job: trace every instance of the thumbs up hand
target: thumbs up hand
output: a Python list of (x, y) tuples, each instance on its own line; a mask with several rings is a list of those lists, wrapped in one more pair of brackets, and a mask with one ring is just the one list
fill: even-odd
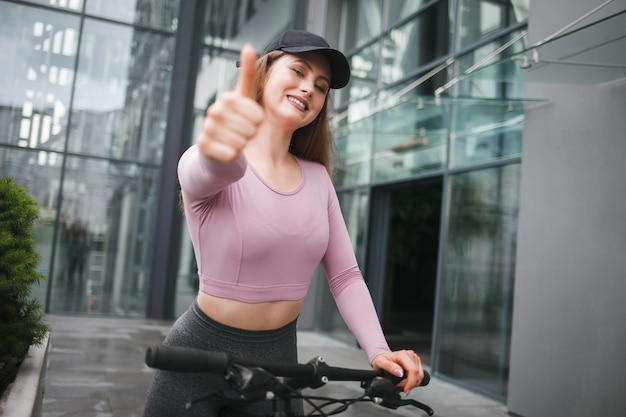
[(249, 142), (256, 134), (264, 115), (263, 109), (256, 101), (256, 92), (254, 84), (254, 80), (256, 73), (256, 53), (251, 45), (245, 44), (240, 53), (240, 73), (234, 90), (224, 93), (207, 109), (206, 116), (197, 140), (200, 149), (205, 156), (226, 163), (235, 160)]

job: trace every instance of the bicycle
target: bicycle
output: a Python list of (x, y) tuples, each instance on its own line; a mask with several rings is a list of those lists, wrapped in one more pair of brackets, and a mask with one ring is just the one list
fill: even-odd
[[(221, 374), (232, 390), (225, 392), (211, 391), (187, 401), (186, 408), (190, 409), (195, 403), (213, 398), (218, 398), (230, 407), (242, 405), (264, 400), (271, 400), (273, 411), (265, 416), (259, 416), (246, 412), (241, 412), (241, 416), (272, 417), (306, 417), (296, 415), (291, 409), (291, 399), (300, 398), (311, 406), (313, 410), (306, 416), (313, 417), (325, 417), (346, 411), (350, 406), (359, 402), (370, 402), (389, 409), (395, 409), (406, 406), (412, 406), (422, 410), (431, 416), (435, 413), (428, 405), (412, 399), (401, 399), (400, 391), (395, 385), (403, 379), (382, 371), (345, 368), (329, 366), (322, 357), (316, 357), (305, 363), (262, 362), (238, 358), (223, 352), (212, 352), (190, 348), (155, 345), (146, 350), (145, 362), (149, 367), (163, 370), (179, 372), (208, 372)], [(302, 390), (306, 388), (317, 389), (332, 381), (359, 382), (364, 394), (357, 397), (344, 399), (303, 394)], [(420, 385), (425, 386), (430, 382), (430, 375), (424, 370), (424, 377)], [(323, 410), (335, 406), (332, 410), (326, 412)]]

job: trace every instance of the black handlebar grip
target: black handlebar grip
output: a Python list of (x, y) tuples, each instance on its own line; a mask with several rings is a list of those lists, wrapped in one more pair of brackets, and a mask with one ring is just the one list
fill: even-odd
[(202, 351), (190, 348), (169, 346), (155, 345), (147, 349), (145, 359), (145, 363), (150, 367), (163, 370), (182, 372), (211, 372), (225, 374), (230, 362), (229, 356), (225, 353), (217, 352)]
[(420, 386), (425, 386), (429, 384), (430, 380), (430, 375), (428, 371), (424, 370), (424, 372), (423, 370), (424, 376), (422, 380), (419, 385)]
[[(425, 386), (429, 384), (430, 380), (430, 375), (428, 371), (424, 370), (423, 371), (424, 375), (423, 378), (420, 383), (419, 386)], [(394, 375), (389, 374), (387, 374), (391, 376), (391, 380), (394, 385), (396, 385), (404, 379), (406, 378), (406, 374), (402, 377), (398, 377)]]

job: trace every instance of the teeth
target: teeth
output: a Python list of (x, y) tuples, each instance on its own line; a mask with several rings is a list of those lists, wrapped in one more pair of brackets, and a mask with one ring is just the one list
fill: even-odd
[(290, 96), (289, 98), (288, 96), (288, 100), (296, 104), (303, 110), (307, 109), (306, 108), (304, 103), (299, 100), (295, 98)]

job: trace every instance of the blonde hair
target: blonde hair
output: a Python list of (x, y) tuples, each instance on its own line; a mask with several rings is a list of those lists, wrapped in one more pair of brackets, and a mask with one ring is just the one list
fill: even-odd
[[(329, 98), (329, 94), (327, 94), (322, 108), (315, 120), (308, 125), (297, 130), (293, 133), (289, 151), (294, 155), (300, 158), (320, 163), (325, 166), (330, 175), (333, 170), (332, 164), (335, 153), (334, 143), (329, 124), (328, 116)], [(272, 65), (277, 60), (287, 53), (280, 51), (273, 51), (257, 59), (255, 84), (256, 88), (256, 99), (259, 103), (262, 101), (264, 85)]]

